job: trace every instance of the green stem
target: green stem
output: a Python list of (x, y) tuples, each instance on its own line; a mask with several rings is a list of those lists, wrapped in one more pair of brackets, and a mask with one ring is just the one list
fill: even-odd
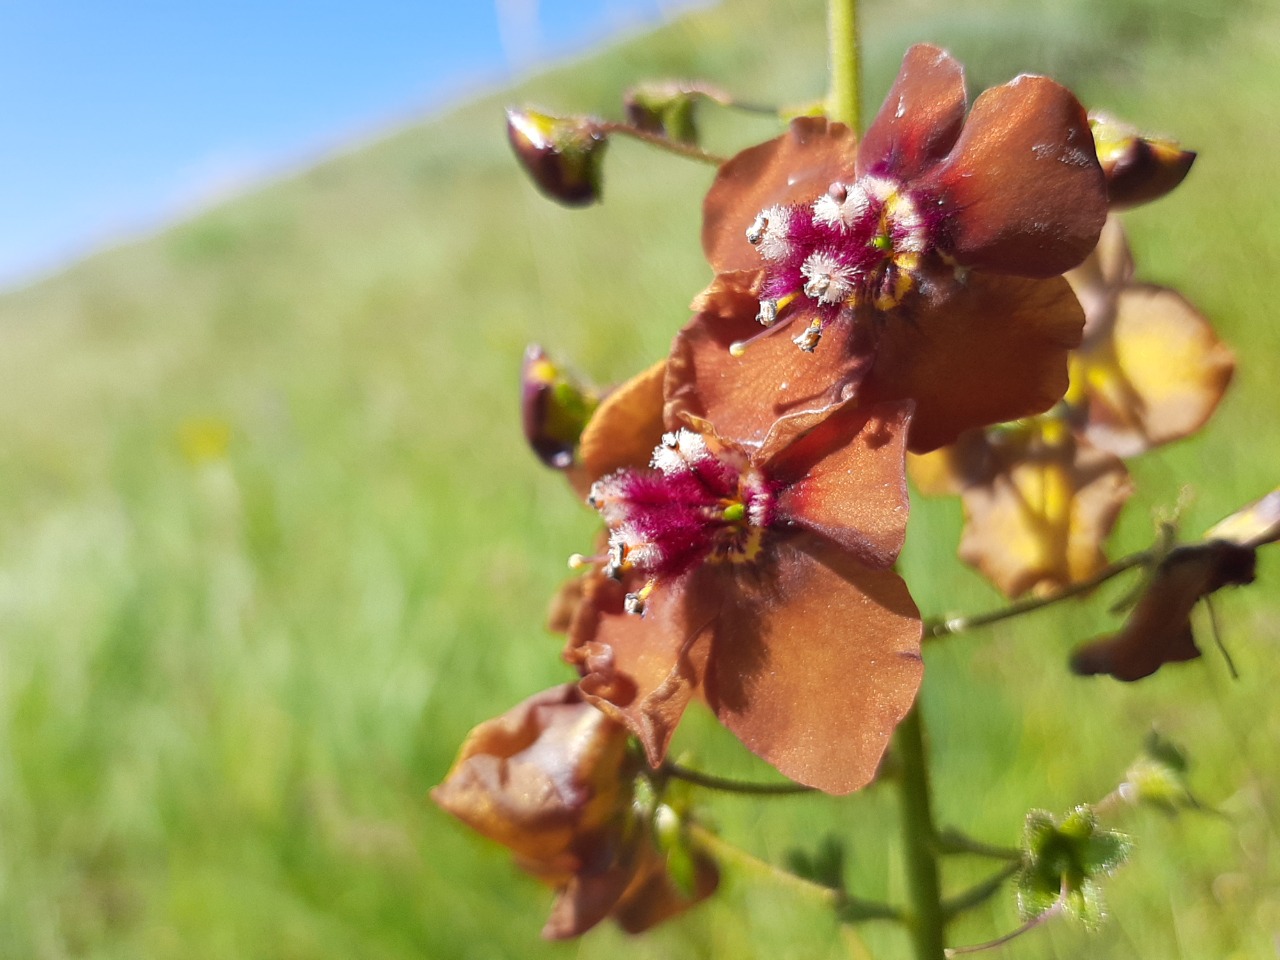
[(1108, 566), (1088, 580), (1073, 584), (1047, 596), (1029, 598), (988, 613), (966, 616), (934, 618), (926, 623), (924, 634), (926, 640), (939, 638), (976, 629), (1040, 610), (1055, 604), (1091, 591), (1100, 585), (1134, 567), (1150, 563), (1156, 555), (1155, 550), (1145, 550), (1126, 557)]
[(690, 841), (722, 865), (730, 865), (745, 873), (756, 875), (830, 908), (841, 922), (846, 924), (869, 920), (888, 920), (903, 922), (901, 911), (891, 905), (852, 897), (843, 890), (812, 881), (762, 860), (722, 839), (698, 824), (690, 824), (687, 829)]
[(795, 795), (815, 792), (814, 788), (794, 783), (759, 783), (738, 781), (696, 771), (682, 766), (673, 762), (667, 761), (660, 767), (660, 772), (670, 777), (698, 786), (725, 792), (749, 795)]
[(857, 15), (857, 0), (828, 0), (828, 20), (830, 87), (827, 103), (828, 115), (834, 120), (845, 123), (856, 132), (861, 133), (860, 114), (860, 48)]
[(709, 153), (694, 145), (682, 143), (667, 137), (641, 130), (628, 124), (606, 121), (595, 121), (591, 127), (596, 131), (603, 134), (617, 134), (627, 136), (670, 153), (710, 165), (721, 166), (727, 158)]
[(1021, 867), (1021, 862), (1011, 862), (989, 878), (945, 901), (943, 907), (946, 917), (951, 918), (976, 907), (985, 902), (1001, 890), (1007, 881), (1015, 875)]
[(895, 731), (894, 741), (901, 766), (899, 781), (903, 847), (910, 904), (907, 920), (916, 960), (944, 960), (946, 914), (943, 908), (938, 858), (937, 829), (932, 815), (929, 779), (922, 721), (918, 701)]
[(967, 854), (995, 859), (1021, 862), (1022, 852), (1017, 849), (990, 844), (971, 838), (956, 830), (943, 830), (938, 833), (936, 840), (938, 851), (943, 854)]

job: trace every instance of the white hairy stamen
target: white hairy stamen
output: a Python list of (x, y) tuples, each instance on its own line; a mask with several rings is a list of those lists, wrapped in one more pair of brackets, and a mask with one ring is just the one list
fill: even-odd
[(852, 293), (855, 277), (854, 268), (842, 264), (829, 255), (817, 251), (809, 256), (801, 266), (801, 272), (807, 281), (804, 287), (804, 294), (827, 304), (839, 304), (847, 300)]

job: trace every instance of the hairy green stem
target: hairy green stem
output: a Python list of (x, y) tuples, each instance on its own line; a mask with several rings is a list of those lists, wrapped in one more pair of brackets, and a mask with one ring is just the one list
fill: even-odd
[(902, 839), (909, 896), (909, 907), (906, 919), (913, 944), (915, 960), (944, 960), (946, 916), (942, 901), (937, 830), (932, 814), (929, 779), (922, 721), (918, 701), (895, 731), (894, 742), (900, 763), (899, 790), (902, 819)]
[(750, 795), (795, 795), (815, 792), (814, 788), (796, 783), (762, 783), (738, 781), (693, 770), (667, 760), (658, 771), (667, 776), (701, 787), (731, 793)]
[(857, 133), (861, 133), (860, 114), (860, 46), (857, 15), (857, 0), (828, 0), (828, 23), (830, 86), (826, 109), (831, 119), (847, 124)]
[(628, 124), (606, 121), (596, 121), (591, 127), (599, 133), (625, 135), (670, 153), (710, 165), (721, 166), (727, 158), (709, 153), (694, 145), (682, 143), (664, 136), (639, 129)]

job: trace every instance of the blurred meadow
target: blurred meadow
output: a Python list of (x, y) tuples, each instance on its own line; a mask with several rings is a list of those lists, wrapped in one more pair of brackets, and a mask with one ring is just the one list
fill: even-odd
[[(608, 925), (567, 946), (537, 940), (551, 894), (509, 868), (506, 853), (464, 830), (426, 801), (470, 726), (569, 676), (542, 616), (570, 553), (590, 546), (594, 519), (523, 447), (516, 383), (524, 344), (535, 340), (603, 384), (660, 358), (709, 272), (698, 246), (699, 203), (712, 171), (620, 139), (610, 147), (604, 205), (568, 212), (538, 197), (508, 156), (501, 107), (510, 102), (618, 116), (622, 90), (643, 78), (702, 77), (754, 102), (795, 104), (820, 97), (825, 85), (824, 11), (819, 0), (732, 0), (351, 151), (0, 300), (0, 958), (627, 958), (864, 956), (825, 914), (760, 878), (730, 873), (714, 900), (650, 935), (630, 940)], [(1070, 647), (1116, 623), (1105, 611), (1120, 591), (930, 647), (924, 691), (940, 820), (996, 843), (1015, 843), (1027, 808), (1062, 810), (1110, 791), (1153, 724), (1190, 751), (1193, 789), (1230, 817), (1125, 815), (1138, 853), (1107, 887), (1112, 918), (1095, 934), (1058, 922), (1005, 949), (1008, 957), (1275, 957), (1280, 930), (1280, 630), (1280, 548), (1268, 548), (1255, 587), (1224, 595), (1216, 607), (1241, 678), (1233, 681), (1216, 650), (1134, 686), (1068, 675)], [(1187, 0), (867, 0), (865, 110), (874, 112), (907, 45), (921, 39), (945, 44), (967, 65), (971, 94), (1022, 71), (1049, 72), (1096, 106), (1202, 151), (1188, 182), (1171, 197), (1127, 216), (1142, 279), (1179, 286), (1238, 351), (1241, 369), (1221, 412), (1202, 435), (1132, 463), (1139, 488), (1112, 543), (1114, 556), (1149, 543), (1153, 515), (1192, 490), (1183, 525), (1190, 536), (1277, 484), (1280, 264), (1280, 7)], [(706, 797), (704, 808), (724, 837), (773, 862), (834, 832), (850, 842), (849, 889), (864, 896), (902, 899), (904, 880), (893, 841), (895, 797), (874, 787), (851, 800)], [(998, 595), (953, 558), (961, 521), (956, 501), (918, 502), (902, 568), (926, 614), (998, 606)], [(683, 760), (724, 774), (766, 779), (772, 773), (699, 712), (676, 739)], [(707, 146), (723, 154), (774, 134), (777, 123), (702, 112)], [(953, 928), (956, 944), (984, 940), (1017, 925), (1011, 894), (967, 916)], [(857, 928), (873, 957), (902, 956), (906, 946), (894, 928)], [(982, 866), (957, 860), (946, 879), (958, 885)]]

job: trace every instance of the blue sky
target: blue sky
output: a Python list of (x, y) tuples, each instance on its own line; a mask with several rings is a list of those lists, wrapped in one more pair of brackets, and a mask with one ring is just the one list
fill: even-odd
[(6, 140), (0, 152), (0, 285), (18, 284), (122, 235), (156, 226), (245, 183), (317, 156), (356, 136), (365, 136), (537, 65), (693, 5), (691, 0), (334, 0), (189, 0), (0, 0), (0, 125)]

